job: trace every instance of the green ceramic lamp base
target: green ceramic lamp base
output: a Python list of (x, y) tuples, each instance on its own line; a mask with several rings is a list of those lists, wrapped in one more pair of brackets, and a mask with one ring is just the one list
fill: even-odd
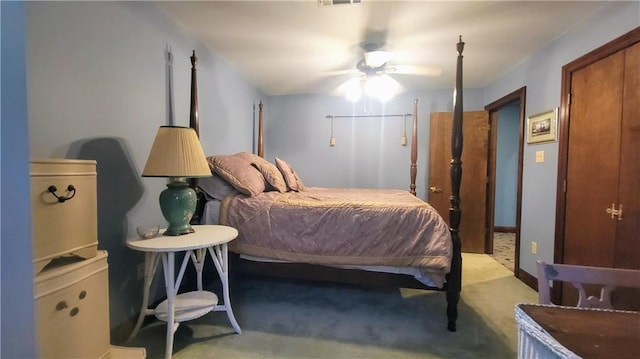
[(169, 225), (163, 235), (175, 236), (193, 233), (194, 229), (190, 226), (190, 221), (195, 212), (197, 201), (197, 197), (195, 192), (186, 182), (175, 181), (168, 184), (166, 189), (160, 195), (159, 201), (162, 213)]

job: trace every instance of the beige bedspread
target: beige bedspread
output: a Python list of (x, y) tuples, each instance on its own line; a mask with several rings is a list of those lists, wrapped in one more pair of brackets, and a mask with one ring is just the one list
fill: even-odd
[(445, 274), (449, 272), (452, 248), (449, 230), (443, 219), (429, 204), (405, 191), (374, 189), (344, 189), (311, 187), (302, 192), (266, 192), (254, 197), (239, 195), (225, 197), (220, 214), (220, 223), (238, 228), (239, 236), (229, 244), (229, 249), (234, 252), (247, 255), (296, 262), (330, 265), (349, 265), (415, 267), (435, 278), (435, 282), (443, 284)]

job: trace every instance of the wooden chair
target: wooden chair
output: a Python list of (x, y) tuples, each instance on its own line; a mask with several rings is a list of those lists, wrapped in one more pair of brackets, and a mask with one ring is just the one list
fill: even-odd
[[(617, 287), (640, 288), (640, 270), (608, 268), (561, 264), (548, 264), (543, 261), (537, 261), (537, 272), (539, 304), (552, 304), (550, 298), (550, 290), (549, 281), (555, 281), (570, 282), (578, 290), (579, 296), (577, 307), (609, 309), (613, 309), (611, 302), (611, 292)], [(594, 296), (587, 296), (583, 284), (599, 285), (602, 286), (599, 298)]]

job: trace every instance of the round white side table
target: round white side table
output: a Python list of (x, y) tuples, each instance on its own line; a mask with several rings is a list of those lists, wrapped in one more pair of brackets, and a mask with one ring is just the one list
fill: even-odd
[[(234, 316), (229, 297), (228, 256), (227, 243), (237, 237), (238, 232), (235, 228), (219, 225), (194, 225), (194, 233), (178, 236), (160, 236), (154, 238), (128, 241), (127, 246), (134, 250), (145, 252), (143, 304), (137, 322), (128, 339), (134, 338), (140, 329), (144, 319), (148, 315), (154, 315), (160, 320), (167, 322), (165, 358), (171, 358), (173, 347), (173, 335), (181, 322), (198, 318), (212, 311), (225, 311), (230, 322), (236, 333), (240, 334), (241, 330)], [(223, 303), (219, 305), (217, 294), (203, 290), (202, 279), (203, 268), (207, 253), (210, 254), (221, 281), (223, 292)], [(148, 307), (149, 293), (158, 265), (161, 260), (164, 275), (167, 299), (153, 309)], [(197, 274), (197, 291), (177, 294), (186, 268), (190, 260), (194, 264)], [(186, 252), (176, 277), (175, 268), (175, 253)]]

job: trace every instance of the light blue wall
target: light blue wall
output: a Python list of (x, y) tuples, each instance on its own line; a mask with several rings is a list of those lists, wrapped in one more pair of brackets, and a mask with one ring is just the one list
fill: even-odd
[[(640, 25), (640, 2), (625, 2), (613, 1), (604, 6), (597, 14), (578, 25), (506, 74), (485, 89), (485, 103), (489, 103), (523, 86), (527, 86), (526, 117), (535, 114), (558, 107), (560, 102), (561, 78), (562, 66), (608, 42), (632, 30)], [(521, 240), (520, 267), (527, 272), (535, 276), (535, 260), (553, 262), (554, 256), (555, 216), (558, 157), (558, 142), (525, 145), (523, 156), (523, 183), (521, 225)], [(535, 163), (535, 151), (544, 151), (545, 162)], [(529, 252), (533, 241), (537, 242), (537, 255)]]
[(497, 145), (495, 197), (494, 226), (509, 227), (516, 227), (518, 163), (519, 128), (520, 124), (520, 102), (513, 102), (500, 109), (498, 113)]
[[(410, 181), (409, 165), (412, 116), (406, 118), (407, 147), (402, 146), (400, 141), (404, 128), (403, 119), (394, 117), (382, 118), (338, 118), (334, 120), (335, 147), (330, 147), (331, 121), (325, 117), (329, 115), (342, 116), (365, 115), (363, 102), (354, 104), (344, 98), (326, 95), (298, 95), (294, 96), (271, 96), (265, 100), (265, 157), (270, 160), (277, 156), (290, 162), (306, 185), (324, 187), (345, 187), (409, 189)], [(418, 98), (418, 167), (416, 183), (418, 196), (425, 199), (428, 176), (428, 158), (429, 116), (431, 112), (450, 112), (454, 109), (452, 89), (401, 94), (384, 104), (376, 102), (366, 106), (369, 114), (413, 114), (413, 101)], [(477, 89), (465, 89), (465, 111), (482, 110), (482, 91)], [(452, 61), (457, 61), (453, 55)]]
[[(201, 139), (206, 154), (252, 151), (253, 105), (262, 95), (226, 63), (199, 43), (183, 33), (150, 2), (28, 2), (27, 7), (28, 99), (30, 150), (30, 158), (64, 157), (98, 159), (98, 234), (99, 248), (109, 250), (111, 328), (116, 327), (137, 313), (141, 300), (141, 284), (136, 277), (136, 265), (144, 260), (142, 255), (125, 247), (125, 239), (134, 235), (136, 225), (164, 224), (158, 205), (158, 196), (166, 184), (164, 179), (140, 177), (158, 127), (170, 124), (189, 126), (191, 52), (195, 49), (198, 57), (199, 105)], [(171, 122), (169, 92), (169, 73), (173, 79), (173, 105), (175, 117)], [(168, 70), (165, 51), (169, 46), (173, 54), (172, 73)]]
[(30, 191), (28, 177), (28, 144), (25, 55), (25, 16), (24, 3), (1, 1), (0, 5), (1, 25), (1, 113), (1, 231), (0, 253), (1, 257), (0, 275), (1, 290), (0, 315), (1, 321), (0, 358), (36, 358), (36, 351), (34, 332), (34, 323), (33, 298), (31, 225), (29, 199)]

